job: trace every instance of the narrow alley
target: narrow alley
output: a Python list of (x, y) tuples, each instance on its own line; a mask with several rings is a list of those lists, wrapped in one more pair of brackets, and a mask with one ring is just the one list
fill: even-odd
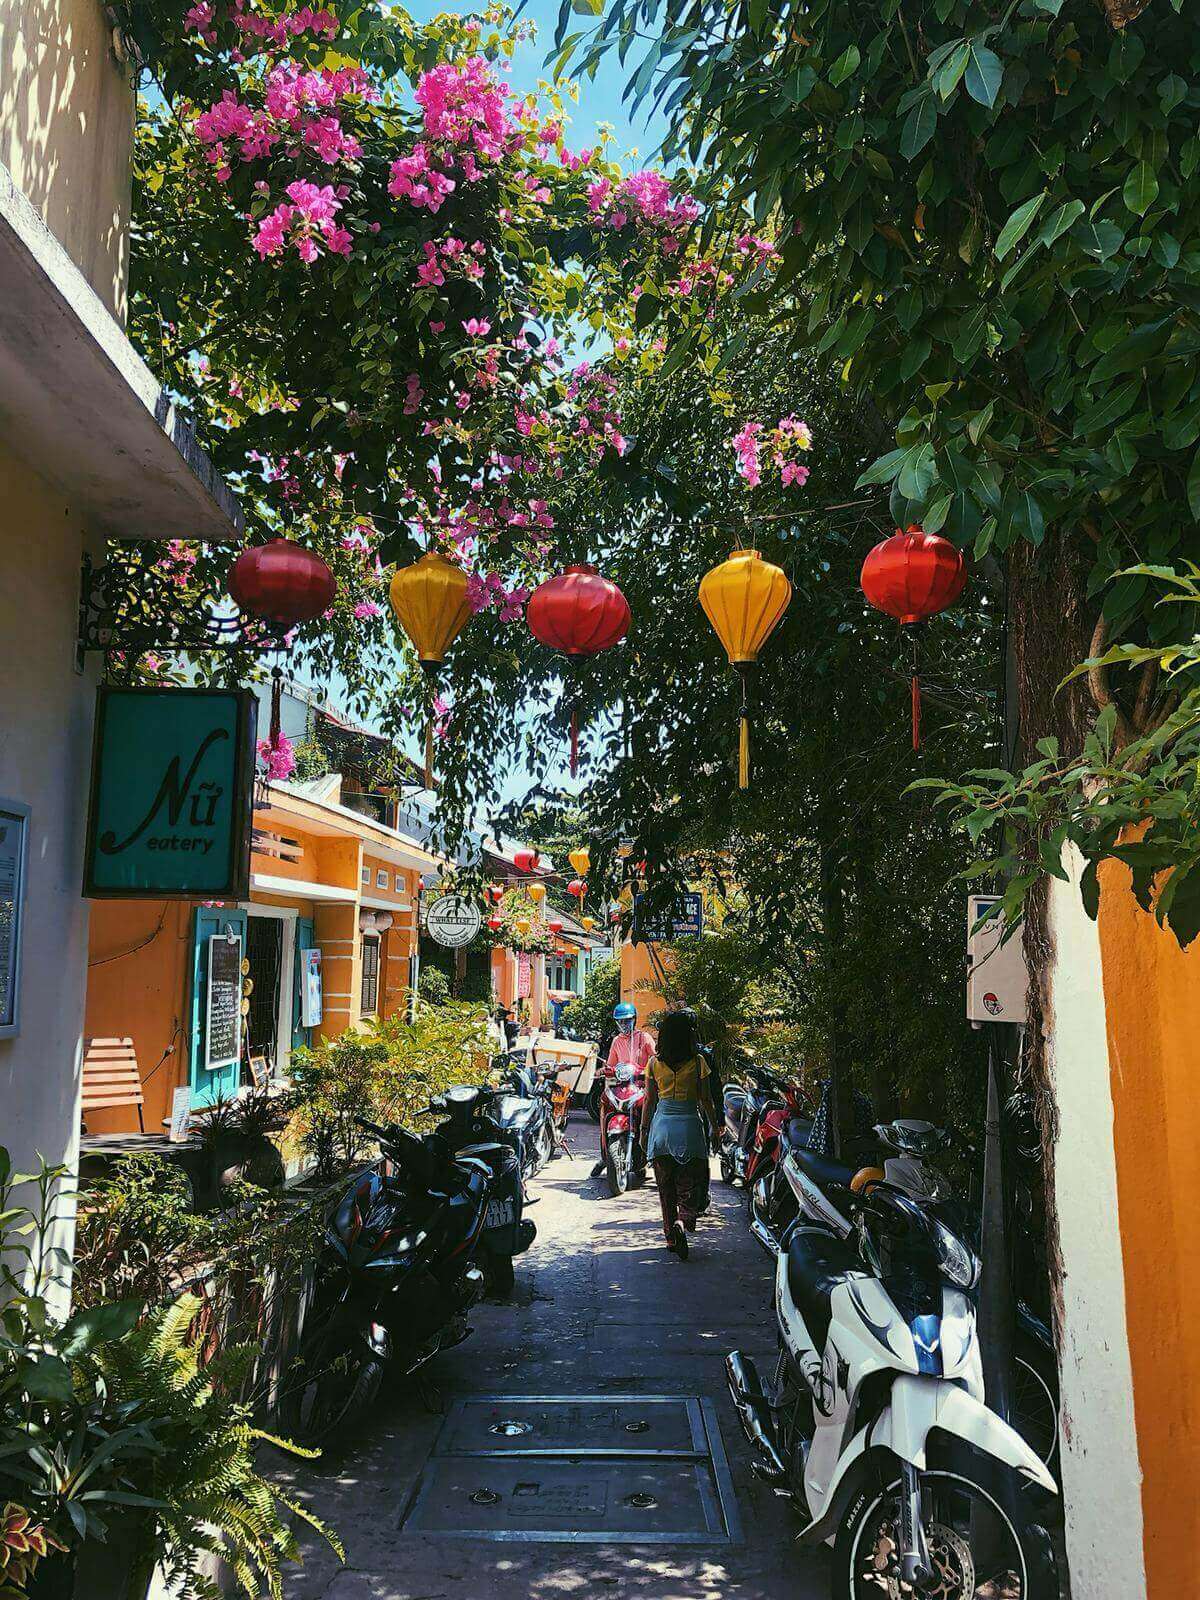
[[(295, 1476), (307, 1499), (338, 1531), (347, 1549), (344, 1569), (318, 1540), (307, 1545), (305, 1566), (288, 1577), (287, 1600), (549, 1600), (578, 1596), (641, 1600), (813, 1600), (828, 1593), (824, 1554), (798, 1551), (794, 1513), (750, 1473), (750, 1458), (725, 1393), (723, 1357), (736, 1344), (769, 1358), (775, 1339), (769, 1262), (745, 1231), (743, 1193), (713, 1181), (711, 1214), (701, 1222), (686, 1265), (663, 1249), (654, 1184), (613, 1200), (602, 1178), (589, 1177), (598, 1144), (593, 1125), (576, 1112), (567, 1131), (575, 1154), (552, 1163), (533, 1184), (538, 1239), (520, 1262), (511, 1304), (483, 1303), (473, 1316), (474, 1336), (433, 1365), (440, 1416), (415, 1393), (399, 1394), (373, 1421), (358, 1446)], [(711, 1402), (731, 1481), (733, 1503), (725, 1507), (734, 1535), (711, 1543), (549, 1542), (410, 1532), (412, 1502), (452, 1404), (475, 1395), (588, 1397), (620, 1395), (693, 1397)], [(460, 1525), (474, 1512), (464, 1491)], [(644, 1466), (620, 1488), (643, 1484)], [(488, 1461), (480, 1461), (479, 1481), (485, 1495)], [(678, 1508), (664, 1497), (663, 1518)]]

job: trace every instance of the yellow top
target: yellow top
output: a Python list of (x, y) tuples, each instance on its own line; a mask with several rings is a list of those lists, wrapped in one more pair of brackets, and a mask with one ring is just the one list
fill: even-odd
[(661, 1099), (698, 1102), (701, 1084), (706, 1081), (709, 1071), (708, 1063), (698, 1057), (694, 1057), (673, 1068), (653, 1056), (647, 1069), (648, 1078), (652, 1078)]

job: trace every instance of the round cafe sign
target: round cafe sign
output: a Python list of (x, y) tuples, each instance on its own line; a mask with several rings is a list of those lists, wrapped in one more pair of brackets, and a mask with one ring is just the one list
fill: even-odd
[(447, 894), (439, 897), (429, 904), (426, 917), (426, 931), (437, 943), (449, 947), (461, 947), (469, 944), (479, 935), (482, 925), (482, 914), (477, 905), (463, 895)]

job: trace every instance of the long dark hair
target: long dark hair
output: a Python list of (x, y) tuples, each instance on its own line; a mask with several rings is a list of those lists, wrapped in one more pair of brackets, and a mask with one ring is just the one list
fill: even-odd
[(656, 1054), (664, 1064), (673, 1068), (679, 1066), (693, 1057), (697, 1050), (697, 1036), (694, 1016), (688, 1010), (666, 1012), (660, 1023), (657, 1037)]

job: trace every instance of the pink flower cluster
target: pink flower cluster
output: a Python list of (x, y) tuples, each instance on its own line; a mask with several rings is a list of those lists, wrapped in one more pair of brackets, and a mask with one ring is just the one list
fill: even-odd
[(422, 75), (414, 95), (422, 110), (427, 138), (468, 150), (485, 161), (496, 162), (521, 142), (523, 136), (509, 115), (507, 107), (508, 92), (482, 57), (476, 56), (459, 63), (442, 63)]
[(411, 155), (399, 158), (391, 164), (388, 191), (394, 198), (407, 200), (417, 209), (427, 209), (435, 215), (445, 200), (456, 189), (456, 183), (431, 162), (428, 146), (423, 141), (415, 145)]
[(680, 248), (680, 234), (697, 219), (700, 208), (691, 195), (676, 196), (666, 178), (650, 168), (626, 175), (616, 186), (608, 178), (600, 177), (587, 188), (587, 204), (593, 215), (607, 227), (620, 229), (632, 222), (659, 230), (665, 234), (664, 247), (671, 254)]
[(358, 140), (344, 131), (335, 109), (348, 97), (373, 98), (374, 91), (364, 70), (358, 67), (305, 71), (293, 62), (277, 64), (269, 73), (262, 111), (239, 100), (234, 90), (226, 90), (219, 101), (197, 117), (193, 129), (220, 181), (227, 181), (230, 175), (230, 145), (236, 143), (241, 161), (248, 163), (268, 156), (277, 144), (287, 140), (313, 151), (326, 166), (357, 159), (363, 151)]
[(527, 587), (519, 585), (507, 589), (500, 573), (490, 571), (485, 574), (474, 572), (468, 574), (467, 598), (472, 612), (476, 614), (494, 607), (498, 609), (500, 622), (517, 621), (521, 616), (530, 592)]
[(310, 6), (304, 6), (293, 12), (277, 19), (258, 15), (246, 15), (243, 0), (235, 0), (234, 24), (244, 34), (252, 35), (278, 47), (284, 47), (292, 38), (308, 32), (331, 39), (336, 37), (339, 25), (336, 16), (327, 9), (315, 10)]
[(261, 219), (252, 245), (262, 259), (279, 254), (287, 242), (293, 243), (302, 261), (309, 264), (320, 255), (322, 244), (327, 251), (348, 256), (351, 252), (352, 234), (334, 221), (342, 203), (331, 185), (319, 186), (304, 180), (297, 180), (288, 186), (286, 192), (290, 203), (282, 203)]
[(576, 367), (566, 388), (566, 399), (580, 402), (575, 428), (575, 436), (584, 441), (593, 460), (598, 461), (603, 457), (606, 448), (611, 448), (619, 456), (623, 456), (627, 447), (627, 441), (621, 432), (621, 417), (611, 406), (611, 398), (617, 386), (611, 374), (595, 369), (586, 360)]
[(286, 781), (294, 772), (296, 765), (296, 758), (292, 744), (286, 735), (281, 732), (273, 739), (269, 738), (258, 741), (257, 750), (259, 761), (269, 779), (277, 781)]
[(797, 453), (811, 449), (812, 435), (807, 422), (789, 415), (764, 435), (763, 424), (748, 421), (731, 441), (737, 464), (736, 469), (750, 487), (758, 487), (762, 480), (762, 455), (765, 450), (771, 463), (779, 472), (783, 486), (796, 485), (801, 487), (807, 482), (810, 468), (795, 459)]
[(460, 273), (469, 280), (477, 281), (483, 277), (486, 246), (479, 239), (469, 246), (463, 241), (452, 237), (439, 241), (426, 241), (423, 246), (424, 261), (417, 268), (417, 281), (424, 286), (441, 287), (445, 284), (448, 273)]

